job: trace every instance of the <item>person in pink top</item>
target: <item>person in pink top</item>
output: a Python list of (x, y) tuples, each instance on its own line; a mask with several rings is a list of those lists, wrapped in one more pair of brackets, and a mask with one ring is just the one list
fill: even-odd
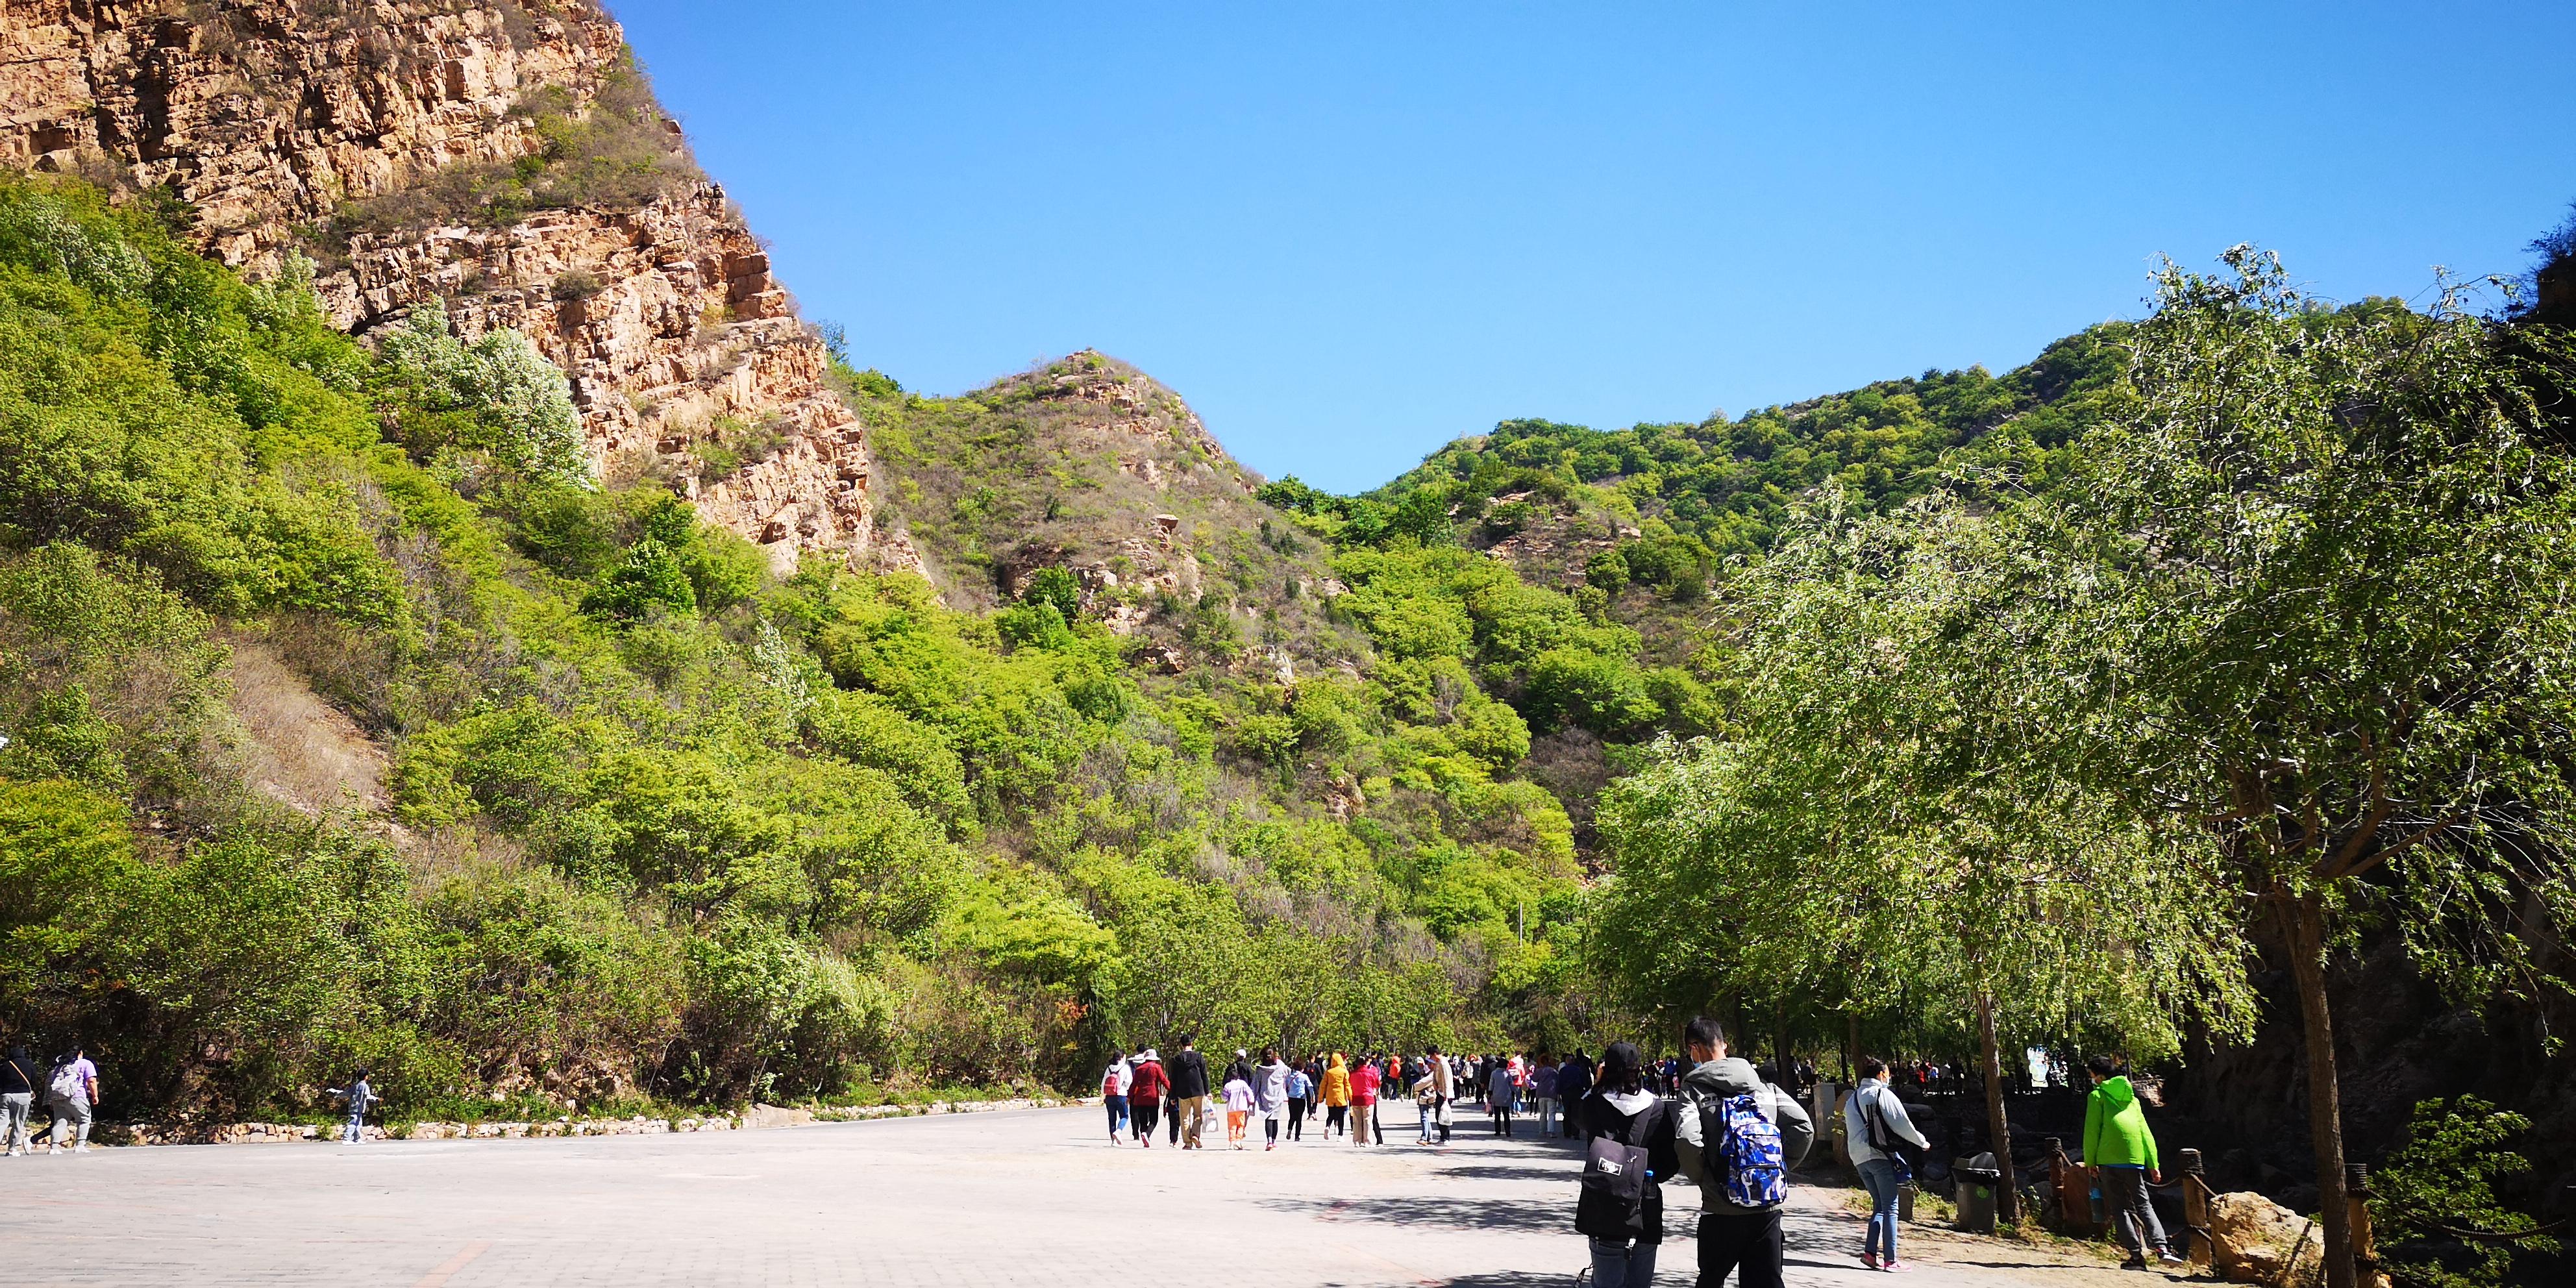
[(1375, 1059), (1362, 1059), (1350, 1075), (1350, 1106), (1351, 1134), (1355, 1144), (1364, 1146), (1371, 1143), (1376, 1129), (1375, 1116), (1382, 1076)]

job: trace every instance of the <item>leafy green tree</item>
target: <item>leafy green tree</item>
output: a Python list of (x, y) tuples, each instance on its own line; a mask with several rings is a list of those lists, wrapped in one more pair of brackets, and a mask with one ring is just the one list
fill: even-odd
[(2242, 908), (2286, 945), (2299, 999), (2331, 1286), (2354, 1285), (2329, 964), (2367, 916), (2385, 916), (2426, 971), (2465, 989), (2529, 992), (2546, 978), (2531, 920), (2576, 911), (2576, 865), (2570, 862), (2576, 621), (2564, 598), (2576, 575), (2576, 470), (2510, 351), (2449, 286), (2428, 315), (2382, 300), (2329, 311), (2295, 290), (2272, 255), (2236, 247), (2223, 277), (2165, 270), (2154, 315), (2136, 329), (2138, 416), (2097, 441), (2039, 530), (2069, 558), (2061, 576), (2103, 587), (2092, 630), (2102, 671), (2120, 677), (2122, 712), (2102, 764), (2126, 760), (2133, 790), (2209, 830)]
[(2560, 1242), (2548, 1235), (2524, 1234), (2540, 1225), (2532, 1216), (2506, 1207), (2494, 1190), (2497, 1181), (2530, 1173), (2531, 1161), (2510, 1147), (2530, 1126), (2529, 1119), (2468, 1095), (2452, 1103), (2431, 1099), (2417, 1104), (2405, 1139), (2372, 1175), (2370, 1204), (2375, 1238), (2384, 1250), (2411, 1244), (2456, 1246), (2452, 1254), (2420, 1257), (2389, 1253), (2399, 1282), (2431, 1288), (2488, 1288), (2506, 1282), (2519, 1253), (2553, 1254)]

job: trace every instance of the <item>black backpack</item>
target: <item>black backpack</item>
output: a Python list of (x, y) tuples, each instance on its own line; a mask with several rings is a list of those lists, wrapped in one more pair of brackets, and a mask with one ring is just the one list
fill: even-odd
[(1668, 1103), (1659, 1100), (1632, 1118), (1619, 1136), (1597, 1135), (1589, 1139), (1585, 1166), (1581, 1176), (1575, 1223), (1576, 1231), (1591, 1237), (1614, 1240), (1638, 1238), (1645, 1234), (1645, 1201), (1649, 1180), (1650, 1153), (1644, 1143), (1669, 1111)]

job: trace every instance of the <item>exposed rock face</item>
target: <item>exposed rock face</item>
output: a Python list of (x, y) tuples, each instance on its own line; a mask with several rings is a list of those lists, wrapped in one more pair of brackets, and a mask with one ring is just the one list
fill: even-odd
[[(348, 204), (399, 195), (447, 169), (533, 157), (545, 144), (531, 104), (541, 95), (568, 119), (582, 119), (629, 69), (621, 29), (593, 0), (317, 0), (302, 4), (149, 0), (0, 0), (0, 160), (22, 168), (78, 172), (115, 187), (169, 190), (196, 209), (195, 234), (209, 253), (260, 274)], [(317, 285), (340, 325), (364, 333), (437, 296), (468, 338), (494, 326), (521, 330), (570, 375), (595, 457), (612, 472), (659, 463), (710, 519), (769, 546), (782, 567), (808, 549), (911, 564), (900, 542), (881, 549), (869, 518), (867, 450), (856, 421), (825, 382), (826, 356), (771, 273), (767, 255), (715, 185), (683, 181), (644, 199), (542, 211), (497, 228), (441, 220), (354, 234)]]

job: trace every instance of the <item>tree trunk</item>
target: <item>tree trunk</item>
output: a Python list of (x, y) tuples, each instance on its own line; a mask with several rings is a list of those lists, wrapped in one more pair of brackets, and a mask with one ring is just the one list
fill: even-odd
[(1791, 1042), (1785, 1017), (1785, 1005), (1775, 1004), (1774, 1016), (1776, 1086), (1792, 1089), (1795, 1085), (1791, 1063)]
[(2339, 1086), (2334, 1036), (2326, 983), (2327, 954), (2323, 906), (2311, 894), (2284, 905), (2283, 916), (2302, 1013), (2309, 1088), (2310, 1123), (2326, 1249), (2327, 1288), (2355, 1288), (2356, 1277), (2340, 1118)]
[(1846, 1039), (1843, 1053), (1844, 1065), (1843, 1084), (1848, 1087), (1857, 1085), (1857, 1070), (1860, 1057), (1860, 1021), (1856, 1010), (1846, 1014)]
[(2010, 1141), (2008, 1120), (1991, 995), (1980, 993), (1977, 999), (1982, 1071), (1988, 1099), (1988, 1129), (2001, 1177), (1996, 1198), (1998, 1222), (2004, 1224), (2019, 1224), (2017, 1182)]

